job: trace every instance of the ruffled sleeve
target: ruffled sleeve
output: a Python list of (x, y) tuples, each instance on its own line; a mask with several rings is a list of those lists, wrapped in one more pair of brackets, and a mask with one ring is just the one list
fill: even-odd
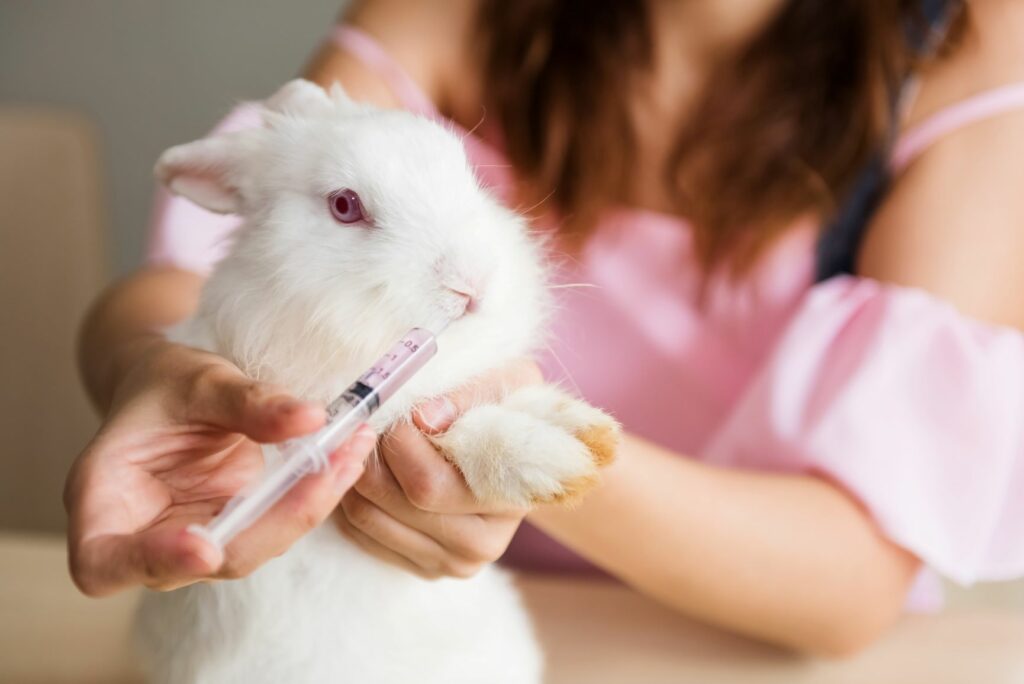
[[(167, 265), (207, 274), (212, 268), (227, 252), (230, 237), (241, 221), (237, 216), (216, 214), (202, 208), (183, 198), (171, 195), (165, 188), (159, 187), (156, 193), (146, 263), (152, 265)], [(238, 106), (223, 119), (212, 131), (210, 135), (255, 127), (260, 124), (258, 108), (255, 104), (247, 103)]]
[(885, 534), (941, 574), (960, 583), (1006, 579), (1024, 574), (1024, 337), (1019, 331), (975, 322), (928, 293), (842, 276), (812, 288), (757, 378), (703, 455), (710, 461), (730, 466), (820, 473), (842, 485), (867, 507)]

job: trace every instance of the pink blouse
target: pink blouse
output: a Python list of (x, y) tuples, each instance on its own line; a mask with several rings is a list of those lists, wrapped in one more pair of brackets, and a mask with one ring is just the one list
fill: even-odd
[[(556, 271), (560, 317), (554, 323), (551, 348), (540, 362), (547, 375), (619, 417), (626, 429), (680, 453), (722, 466), (825, 475), (861, 501), (891, 540), (915, 553), (931, 570), (962, 583), (1024, 575), (1024, 441), (1024, 338), (1021, 333), (971, 320), (925, 292), (848, 276), (813, 283), (815, 225), (800, 226), (780, 241), (742, 283), (713, 278), (702, 303), (698, 303), (699, 274), (688, 225), (675, 216), (623, 208), (605, 216), (580, 257), (565, 260)], [(212, 215), (160, 191), (149, 259), (206, 273), (222, 254), (237, 219)], [(1024, 104), (1023, 84), (981, 95), (947, 110), (906, 135), (896, 149), (894, 164), (900, 170), (938, 136), (977, 119)], [(411, 111), (440, 119), (431, 101), (373, 39), (352, 27), (337, 27), (332, 39), (378, 74)], [(507, 563), (536, 570), (583, 571), (588, 564), (535, 529), (524, 525), (506, 556)], [(467, 132), (466, 149), (483, 182), (503, 197), (513, 188), (507, 162), (499, 150)], [(934, 607), (937, 596), (934, 574), (924, 571), (910, 598), (910, 607)], [(257, 125), (255, 109), (243, 105), (221, 122), (218, 131)]]

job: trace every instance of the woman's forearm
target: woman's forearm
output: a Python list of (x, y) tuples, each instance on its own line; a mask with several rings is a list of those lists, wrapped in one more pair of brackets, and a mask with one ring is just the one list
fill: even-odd
[(756, 637), (801, 650), (834, 655), (846, 653), (865, 645), (900, 614), (908, 588), (920, 564), (913, 556), (882, 537), (866, 513), (847, 494), (827, 481), (812, 476), (763, 474), (715, 468), (686, 459), (630, 436), (625, 442), (616, 463), (605, 472), (604, 484), (573, 511), (544, 506), (529, 518), (549, 534), (642, 591), (694, 617)]
[(118, 380), (131, 361), (151, 344), (162, 338), (161, 330), (188, 317), (195, 308), (203, 280), (202, 276), (189, 271), (169, 268), (147, 268), (111, 286), (92, 307), (81, 328), (78, 351), (79, 364), (85, 387), (94, 402), (102, 412), (108, 407)]

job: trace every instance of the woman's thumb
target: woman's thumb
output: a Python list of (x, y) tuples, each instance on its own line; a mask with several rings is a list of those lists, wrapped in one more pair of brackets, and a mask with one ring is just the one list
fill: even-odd
[(542, 382), (542, 377), (538, 368), (532, 360), (524, 358), (513, 362), (481, 377), (447, 396), (436, 397), (418, 406), (413, 413), (413, 421), (425, 434), (434, 435), (445, 432), (459, 416), (476, 406), (501, 402), (510, 392), (521, 387)]
[(475, 406), (499, 402), (508, 392), (501, 382), (494, 382), (492, 378), (487, 378), (483, 381), (474, 382), (448, 395), (433, 398), (417, 407), (413, 414), (414, 423), (426, 434), (433, 435), (445, 432), (457, 418)]
[(222, 551), (182, 529), (168, 527), (132, 534), (113, 534), (101, 535), (84, 542), (69, 541), (69, 567), (73, 581), (82, 593), (94, 597), (102, 597), (132, 586), (143, 585), (153, 588), (170, 589), (213, 575), (223, 561)]

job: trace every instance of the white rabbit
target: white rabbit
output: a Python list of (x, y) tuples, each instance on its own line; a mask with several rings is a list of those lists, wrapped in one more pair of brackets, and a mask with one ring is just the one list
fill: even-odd
[[(209, 209), (240, 214), (244, 219), (230, 252), (207, 281), (196, 316), (171, 333), (178, 340), (222, 354), (253, 377), (280, 384), (300, 396), (326, 402), (335, 396), (386, 348), (408, 330), (448, 316), (457, 318), (439, 338), (439, 353), (371, 421), (378, 432), (409, 415), (413, 404), (456, 388), (480, 373), (531, 352), (538, 345), (549, 304), (541, 250), (520, 219), (480, 189), (458, 137), (436, 122), (351, 101), (339, 87), (328, 93), (310, 82), (292, 81), (262, 106), (263, 126), (170, 148), (158, 161), (157, 175), (170, 189)], [(168, 593), (146, 593), (136, 629), (152, 679), (163, 682), (243, 683), (523, 684), (541, 681), (542, 658), (526, 614), (506, 573), (489, 567), (470, 579), (427, 581), (370, 557), (345, 539), (328, 522), (301, 539), (290, 551), (243, 579), (191, 586)], [(516, 504), (568, 500), (582, 494), (614, 452), (619, 428), (610, 417), (548, 385), (512, 392), (502, 404), (473, 407), (436, 441), (482, 502)]]

